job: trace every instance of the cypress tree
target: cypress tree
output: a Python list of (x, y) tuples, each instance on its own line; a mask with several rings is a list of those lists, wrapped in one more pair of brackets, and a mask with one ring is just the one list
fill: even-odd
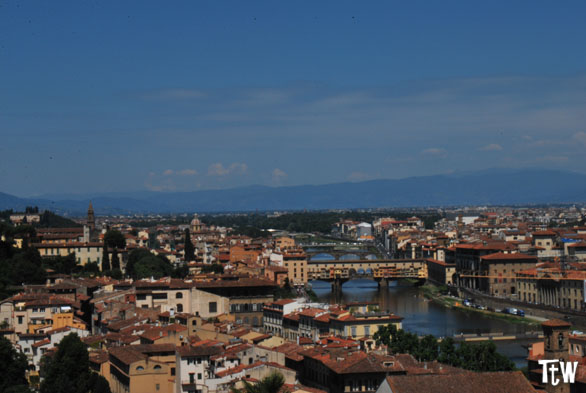
[(102, 271), (105, 272), (111, 270), (110, 266), (110, 262), (108, 252), (108, 244), (104, 241), (103, 247), (102, 264)]
[(189, 262), (195, 260), (195, 250), (190, 238), (190, 233), (189, 229), (185, 229), (185, 242), (184, 249), (185, 261)]
[(112, 253), (111, 266), (112, 271), (113, 270), (120, 270), (120, 264), (118, 255), (117, 250), (115, 247)]

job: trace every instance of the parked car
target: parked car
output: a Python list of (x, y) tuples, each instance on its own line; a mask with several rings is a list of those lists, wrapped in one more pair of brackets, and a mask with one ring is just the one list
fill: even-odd
[(516, 315), (523, 317), (525, 316), (525, 314), (524, 310), (520, 309), (518, 309), (516, 313)]

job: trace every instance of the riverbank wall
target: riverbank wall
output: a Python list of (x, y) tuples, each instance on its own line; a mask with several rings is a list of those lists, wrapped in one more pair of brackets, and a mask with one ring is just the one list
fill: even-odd
[(496, 309), (498, 308), (502, 309), (508, 307), (520, 308), (524, 310), (525, 314), (547, 319), (554, 319), (554, 318), (567, 320), (576, 330), (586, 330), (586, 313), (569, 310), (562, 310), (549, 306), (535, 304), (531, 304), (511, 299), (497, 298), (474, 291), (468, 289), (460, 288), (460, 297), (465, 298), (473, 298), (475, 303)]

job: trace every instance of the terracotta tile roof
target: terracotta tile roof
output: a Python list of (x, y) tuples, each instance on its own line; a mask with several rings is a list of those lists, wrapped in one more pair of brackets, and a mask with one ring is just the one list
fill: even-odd
[(322, 313), (325, 313), (326, 311), (322, 309), (312, 308), (309, 308), (302, 310), (299, 314), (303, 316), (304, 316), (313, 318)]
[(431, 375), (405, 375), (389, 376), (385, 379), (390, 386), (393, 393), (494, 393), (535, 393), (536, 391), (519, 370), (515, 372), (502, 372), (472, 373), (440, 375), (435, 374)]
[(557, 236), (557, 233), (553, 231), (549, 230), (544, 230), (546, 231), (536, 231), (531, 234), (534, 236)]
[(52, 342), (48, 339), (43, 339), (43, 340), (33, 343), (32, 346), (33, 347), (37, 348), (46, 345), (48, 345)]
[(335, 356), (327, 351), (315, 349), (309, 349), (299, 354), (305, 357), (310, 357), (319, 361), (335, 373), (340, 374), (361, 374), (376, 373), (399, 372), (403, 372), (404, 369), (394, 356), (379, 355), (372, 353), (368, 354), (360, 351), (348, 352)]
[(147, 359), (149, 355), (153, 355), (163, 353), (175, 353), (175, 346), (171, 344), (147, 344), (145, 345), (131, 345), (120, 347), (114, 347), (109, 349), (109, 355), (115, 357), (124, 363), (129, 365), (134, 362)]
[(481, 257), (482, 260), (524, 260), (537, 262), (537, 257), (520, 253), (507, 254), (505, 253), (499, 252), (497, 253), (491, 254), (484, 256)]
[(109, 357), (107, 352), (102, 350), (96, 350), (98, 351), (93, 351), (89, 352), (89, 361), (93, 363), (99, 364), (106, 363), (109, 359), (108, 360)]
[(328, 323), (330, 319), (330, 317), (329, 313), (324, 313), (326, 314), (319, 315), (319, 316), (314, 318), (315, 321), (324, 322), (324, 323)]
[(551, 327), (569, 327), (572, 325), (571, 324), (565, 321), (558, 319), (550, 319), (552, 320), (548, 320), (542, 323), (542, 326)]
[(272, 303), (272, 304), (279, 305), (284, 305), (289, 304), (295, 302), (295, 300), (291, 299), (281, 299)]
[(486, 244), (480, 243), (464, 243), (456, 244), (455, 247), (457, 249), (461, 249), (484, 250), (512, 250), (517, 248), (513, 245), (508, 243), (499, 242), (501, 243), (490, 243)]
[(288, 319), (294, 321), (299, 321), (299, 314), (298, 312), (294, 312), (294, 313), (287, 314), (283, 316), (283, 319)]
[(223, 352), (223, 347), (216, 345), (202, 345), (198, 346), (182, 346), (177, 348), (177, 352), (180, 356), (184, 357), (201, 356), (210, 356), (217, 355)]

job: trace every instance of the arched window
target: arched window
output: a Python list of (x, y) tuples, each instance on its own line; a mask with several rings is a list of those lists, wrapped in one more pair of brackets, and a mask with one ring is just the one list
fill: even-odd
[(177, 304), (177, 312), (183, 312), (183, 305), (181, 304)]
[(183, 298), (183, 294), (181, 292), (177, 292), (176, 294), (176, 298), (179, 299)]
[(152, 368), (155, 370), (160, 370), (161, 368), (161, 366), (160, 365), (156, 365)]
[(137, 366), (136, 369), (138, 371), (143, 371), (144, 369), (144, 367), (142, 366)]
[(563, 333), (559, 333), (558, 338), (558, 349), (563, 349), (564, 343), (564, 338)]

